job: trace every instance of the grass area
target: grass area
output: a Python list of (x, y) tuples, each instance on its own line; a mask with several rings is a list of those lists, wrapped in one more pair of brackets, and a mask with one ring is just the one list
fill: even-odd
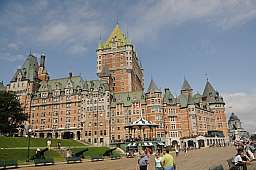
[[(105, 147), (90, 147), (89, 146), (88, 151), (84, 152), (85, 159), (86, 158), (91, 158), (91, 157), (96, 155), (100, 155), (102, 156), (106, 151), (110, 149), (111, 148)], [(83, 149), (79, 148), (76, 148), (72, 149), (72, 151), (73, 153), (83, 150), (84, 148)], [(119, 156), (122, 154), (118, 152), (119, 151), (114, 150), (113, 153), (114, 156)]]
[[(18, 160), (19, 165), (20, 164), (25, 164), (27, 159), (27, 152), (28, 138), (22, 137), (0, 137), (0, 160)], [(90, 158), (93, 156), (98, 155), (102, 155), (110, 148), (106, 147), (88, 147), (88, 145), (85, 145), (73, 140), (67, 140), (52, 139), (52, 143), (51, 147), (57, 147), (57, 143), (60, 142), (62, 147), (71, 148), (73, 153), (83, 150), (83, 149), (88, 148), (88, 149), (89, 150), (84, 153), (85, 158)], [(36, 149), (38, 147), (42, 148), (47, 146), (47, 139), (31, 138), (30, 145), (30, 159), (34, 153), (35, 155)], [(46, 152), (45, 153), (45, 157), (48, 158), (53, 158), (55, 162), (61, 161), (65, 161), (64, 155), (60, 153), (56, 150), (51, 150)], [(113, 151), (113, 155), (118, 156), (122, 155), (117, 151)]]
[[(24, 137), (0, 137), (0, 148), (14, 148), (23, 147), (27, 147), (28, 143), (28, 138)], [(63, 140), (57, 139), (52, 139), (52, 142), (51, 147), (57, 147), (57, 143), (60, 142), (61, 142), (61, 146), (68, 147), (84, 147), (85, 145), (78, 142), (74, 140), (64, 139)], [(30, 146), (33, 147), (46, 147), (47, 145), (47, 140), (49, 139), (35, 138), (31, 138), (30, 142)]]
[[(28, 154), (28, 153), (26, 149), (0, 149), (0, 160), (18, 160), (18, 164), (22, 164), (26, 163), (27, 158)], [(62, 161), (64, 160), (63, 156), (58, 153), (58, 152), (51, 150), (46, 152), (45, 153), (45, 157), (48, 158), (53, 158), (55, 162), (56, 161)], [(35, 155), (36, 150), (32, 149), (30, 152), (29, 157), (31, 158), (34, 153)]]

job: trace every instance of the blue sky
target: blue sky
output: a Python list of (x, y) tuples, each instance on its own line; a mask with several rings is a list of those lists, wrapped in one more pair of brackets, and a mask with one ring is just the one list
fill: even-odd
[(80, 74), (87, 79), (96, 79), (96, 49), (100, 39), (106, 40), (117, 21), (124, 32), (128, 32), (128, 36), (134, 44), (143, 66), (145, 74), (145, 84), (147, 89), (151, 76), (161, 89), (170, 88), (174, 94), (178, 94), (184, 77), (189, 81), (195, 92), (202, 92), (206, 81), (206, 74), (212, 84), (225, 98), (228, 112), (235, 111), (244, 123), (245, 127), (251, 131), (256, 131), (254, 124), (256, 117), (256, 108), (254, 104), (256, 100), (256, 80), (255, 76), (256, 68), (256, 40), (255, 36), (256, 24), (256, 0), (216, 0), (212, 1), (202, 0), (176, 0), (156, 1), (152, 0), (144, 1), (121, 1), (117, 0), (111, 1), (98, 0), (90, 1), (73, 1), (43, 0), (35, 1), (1, 0), (0, 5), (0, 80), (8, 83), (17, 68), (22, 65), (30, 50), (37, 56), (42, 52), (46, 53), (46, 66), (51, 78), (57, 78), (65, 76), (71, 71), (76, 75)]

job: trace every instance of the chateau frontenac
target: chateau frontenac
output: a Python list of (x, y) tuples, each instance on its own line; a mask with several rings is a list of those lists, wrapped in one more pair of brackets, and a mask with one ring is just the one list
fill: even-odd
[[(204, 145), (209, 145), (218, 143), (222, 143), (228, 139), (228, 132), (224, 101), (220, 94), (207, 79), (203, 93), (195, 93), (186, 78), (181, 87), (179, 95), (174, 96), (172, 91), (168, 88), (161, 90), (153, 80), (151, 80), (148, 87), (144, 89), (144, 72), (139, 56), (136, 52), (134, 46), (117, 24), (110, 35), (105, 42), (100, 42), (96, 52), (97, 62), (96, 66), (97, 80), (85, 80), (80, 76), (76, 76), (70, 73), (65, 77), (57, 79), (50, 79), (45, 64), (47, 58), (45, 54), (41, 54), (39, 63), (38, 58), (32, 54), (28, 55), (22, 67), (18, 69), (7, 86), (5, 90), (16, 92), (24, 111), (28, 116), (28, 120), (24, 123), (31, 128), (34, 136), (42, 138), (70, 138), (83, 141), (96, 146), (106, 146), (125, 143), (133, 138), (155, 139), (167, 145), (178, 144), (185, 142), (206, 139)], [(146, 121), (158, 126), (154, 129), (143, 129), (143, 137), (140, 132), (134, 131), (131, 133), (127, 126), (136, 121)], [(217, 141), (216, 136), (219, 137)]]

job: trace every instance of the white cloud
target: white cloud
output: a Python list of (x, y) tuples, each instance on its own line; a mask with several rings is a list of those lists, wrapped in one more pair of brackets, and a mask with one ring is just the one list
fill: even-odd
[(245, 129), (251, 132), (256, 132), (256, 123), (255, 125), (256, 117), (256, 104), (255, 106), (256, 100), (256, 92), (247, 93), (245, 92), (238, 92), (234, 93), (224, 93), (223, 96), (225, 100), (227, 108), (226, 109), (229, 117), (230, 115), (230, 113), (233, 112), (238, 116), (243, 124), (242, 124)]
[(24, 60), (24, 55), (18, 54), (13, 54), (6, 52), (8, 53), (2, 53), (0, 56), (0, 60), (9, 61), (9, 62), (13, 62), (21, 60)]
[(252, 19), (256, 17), (256, 1), (252, 0), (215, 0), (211, 1), (201, 0), (161, 0), (148, 3), (144, 1), (137, 5), (134, 9), (130, 10), (128, 15), (132, 14), (132, 21), (133, 25), (131, 29), (132, 37), (137, 40), (143, 39), (148, 36), (152, 37), (157, 35), (163, 28), (167, 27), (171, 27), (179, 25), (185, 22), (194, 20), (211, 24), (215, 25), (220, 28), (226, 30), (238, 25), (242, 25), (246, 23)]
[[(89, 2), (83, 1), (64, 1), (66, 2), (42, 0), (38, 4), (38, 1), (32, 1), (28, 6), (24, 3), (9, 3), (5, 8), (2, 14), (0, 14), (0, 20), (1, 20), (0, 27), (9, 28), (14, 35), (17, 42), (21, 42), (23, 45), (25, 40), (27, 48), (32, 46), (38, 48), (62, 48), (62, 50), (71, 54), (75, 53), (84, 55), (85, 49), (84, 44), (95, 40), (99, 37), (99, 33), (105, 29), (105, 26), (103, 22), (104, 18), (100, 14), (101, 11), (97, 11)], [(9, 23), (7, 24), (1, 24), (2, 23)]]

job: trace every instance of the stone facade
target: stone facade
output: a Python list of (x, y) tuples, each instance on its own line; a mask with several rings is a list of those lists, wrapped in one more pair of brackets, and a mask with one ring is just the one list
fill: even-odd
[(16, 92), (24, 108), (24, 112), (29, 115), (29, 119), (26, 123), (32, 128), (35, 136), (40, 137), (68, 138), (79, 139), (96, 146), (103, 146), (114, 144), (123, 143), (132, 137), (141, 137), (139, 132), (132, 132), (132, 136), (126, 126), (130, 123), (141, 118), (152, 122), (158, 126), (154, 131), (145, 129), (143, 132), (143, 138), (151, 138), (164, 142), (169, 145), (174, 144), (181, 144), (181, 139), (192, 138), (205, 135), (210, 131), (215, 130), (222, 131), (227, 138), (227, 125), (223, 99), (207, 79), (203, 94), (195, 93), (194, 95), (193, 90), (187, 80), (183, 82), (179, 96), (174, 96), (168, 87), (163, 91), (159, 89), (152, 79), (146, 92), (144, 92), (144, 73), (138, 57), (133, 46), (126, 36), (121, 31), (118, 24), (109, 37), (106, 42), (101, 42), (97, 50), (97, 74), (100, 80), (84, 80), (79, 76), (73, 76), (71, 72), (67, 77), (56, 79), (49, 79), (47, 71), (45, 67), (45, 54), (41, 55), (39, 65), (36, 57), (30, 54), (27, 58), (21, 69), (17, 69), (17, 71), (7, 87), (7, 90)]

